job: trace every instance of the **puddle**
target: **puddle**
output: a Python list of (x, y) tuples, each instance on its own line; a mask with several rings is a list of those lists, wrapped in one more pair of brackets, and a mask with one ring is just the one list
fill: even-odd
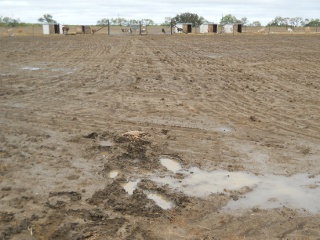
[(160, 184), (169, 184), (174, 190), (183, 192), (184, 194), (195, 197), (205, 197), (211, 194), (228, 193), (224, 190), (239, 190), (245, 187), (249, 187), (252, 191), (239, 196), (238, 201), (230, 200), (224, 209), (229, 210), (235, 210), (245, 208), (257, 207), (264, 209), (276, 208), (285, 206), (291, 208), (305, 209), (311, 212), (320, 213), (320, 206), (319, 202), (320, 196), (320, 176), (309, 178), (307, 174), (298, 174), (290, 177), (270, 175), (260, 176), (245, 172), (230, 172), (222, 170), (218, 170), (210, 172), (201, 170), (198, 168), (194, 167), (186, 171), (180, 171), (186, 174), (185, 179), (175, 179), (169, 176), (162, 178), (155, 177), (150, 179)]
[(181, 166), (180, 163), (175, 160), (173, 160), (169, 158), (160, 158), (160, 160), (161, 164), (169, 170), (175, 173), (180, 170), (181, 170)]
[(225, 127), (219, 127), (214, 129), (216, 130), (214, 131), (220, 132), (229, 133), (233, 131), (231, 128)]
[(210, 58), (214, 58), (212, 59), (220, 58), (223, 56), (216, 54), (212, 54), (207, 56)]
[(157, 205), (163, 209), (166, 210), (170, 209), (174, 207), (174, 204), (161, 195), (156, 193), (149, 193), (148, 192), (147, 197), (150, 199), (154, 200)]
[(113, 142), (109, 140), (105, 141), (100, 141), (99, 144), (99, 150), (102, 151), (101, 154), (103, 157), (107, 157), (110, 153), (110, 149), (113, 145)]
[(107, 157), (109, 155), (109, 151), (104, 151), (102, 153), (101, 151), (101, 155), (104, 157)]
[(114, 178), (118, 176), (119, 172), (115, 170), (109, 172), (109, 176), (110, 178)]
[(319, 203), (320, 195), (320, 175), (316, 178), (309, 178), (307, 174), (298, 174), (290, 177), (278, 176), (267, 176), (261, 177), (261, 182), (253, 191), (246, 194), (237, 201), (230, 201), (223, 209), (230, 210), (234, 210), (246, 208), (257, 207), (263, 209), (278, 208), (283, 207), (303, 209), (316, 213), (320, 213), (320, 207)]
[(113, 146), (113, 142), (111, 140), (108, 140), (104, 141), (100, 141), (99, 144), (101, 147), (109, 147)]
[(29, 70), (33, 71), (40, 70), (40, 68), (34, 67), (25, 67), (21, 69), (24, 70)]
[(135, 181), (131, 181), (127, 183), (125, 183), (122, 185), (126, 192), (130, 195), (132, 195), (134, 190), (137, 188), (137, 185), (140, 181), (140, 179), (139, 179)]

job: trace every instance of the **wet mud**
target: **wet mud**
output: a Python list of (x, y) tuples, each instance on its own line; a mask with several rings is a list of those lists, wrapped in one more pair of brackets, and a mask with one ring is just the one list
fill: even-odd
[(181, 35), (107, 36), (100, 35), (0, 37), (0, 218), (0, 239), (246, 239), (320, 239), (320, 210), (318, 202), (320, 187), (320, 121), (319, 76), (320, 40), (317, 34), (282, 35)]

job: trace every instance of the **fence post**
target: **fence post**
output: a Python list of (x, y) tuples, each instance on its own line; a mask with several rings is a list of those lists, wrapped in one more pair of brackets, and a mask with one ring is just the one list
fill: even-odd
[(108, 35), (110, 35), (110, 22), (108, 18)]
[(170, 23), (171, 35), (173, 34), (172, 29), (173, 28), (172, 19), (171, 19)]

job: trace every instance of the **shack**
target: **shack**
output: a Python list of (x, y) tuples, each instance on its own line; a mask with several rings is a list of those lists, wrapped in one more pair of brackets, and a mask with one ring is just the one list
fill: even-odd
[(54, 23), (56, 24), (51, 24), (45, 23), (47, 24), (43, 24), (43, 34), (63, 34), (62, 25), (58, 24)]
[(242, 28), (243, 24), (241, 23), (236, 23), (234, 24), (227, 24), (223, 26), (223, 32), (226, 33), (233, 33), (235, 32), (242, 33)]
[(177, 23), (175, 26), (175, 33), (191, 33), (192, 31), (192, 23)]
[(233, 24), (225, 24), (223, 27), (223, 32), (226, 33), (233, 33), (233, 26), (234, 28)]
[(92, 32), (92, 30), (90, 26), (79, 25), (81, 26), (77, 26), (76, 31), (77, 34), (91, 34)]
[(236, 29), (238, 33), (242, 33), (242, 29), (243, 25), (244, 24), (239, 23), (235, 24)]
[(213, 23), (205, 23), (201, 25), (200, 26), (200, 33), (217, 33), (218, 31), (218, 25)]

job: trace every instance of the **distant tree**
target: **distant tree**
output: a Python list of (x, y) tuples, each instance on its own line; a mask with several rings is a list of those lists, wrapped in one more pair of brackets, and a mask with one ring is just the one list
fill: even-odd
[(261, 21), (253, 21), (250, 25), (249, 23), (250, 26), (257, 27), (261, 27), (262, 26), (260, 22)]
[(239, 20), (234, 16), (230, 14), (223, 16), (220, 21), (220, 24), (223, 25), (227, 24), (231, 24), (239, 22), (241, 22), (241, 20)]
[[(110, 25), (114, 25), (127, 26), (139, 24), (140, 20), (132, 19), (129, 20), (124, 18), (111, 18), (110, 21)], [(152, 25), (155, 23), (150, 19), (144, 19), (140, 21), (145, 21), (147, 24)]]
[(282, 24), (283, 18), (279, 16), (276, 16), (278, 17), (274, 17), (276, 18), (267, 24), (269, 26), (280, 26)]
[(150, 19), (142, 19), (141, 22), (142, 25), (146, 25), (146, 26), (150, 25), (154, 25), (154, 21)]
[(8, 25), (10, 22), (11, 18), (7, 17), (3, 17), (2, 19), (2, 23), (5, 23), (3, 24)]
[(308, 21), (305, 25), (305, 26), (314, 27), (320, 26), (320, 19), (311, 19), (309, 20), (308, 18)]
[(304, 19), (301, 17), (293, 17), (295, 18), (284, 17), (276, 16), (275, 19), (268, 23), (267, 26), (287, 26), (295, 27), (302, 26), (307, 26), (310, 22), (312, 20), (306, 19), (308, 18)]
[(15, 19), (8, 17), (0, 17), (0, 21), (1, 25), (3, 25), (9, 27), (16, 27), (20, 25), (25, 24), (21, 22), (20, 19)]
[(200, 25), (204, 23), (208, 23), (210, 22), (203, 17), (201, 16), (200, 15), (199, 19), (201, 23)]
[(248, 21), (247, 17), (243, 17), (243, 19), (242, 17), (240, 21), (244, 26), (248, 25), (249, 21)]
[(128, 20), (127, 20), (124, 18), (111, 18), (110, 23), (111, 25), (115, 25), (126, 26), (128, 25)]
[(97, 25), (100, 26), (107, 26), (109, 21), (109, 19), (105, 18), (102, 19), (97, 21)]
[(302, 24), (303, 20), (301, 17), (293, 17), (295, 18), (290, 18), (289, 21), (292, 27), (296, 27), (302, 25), (301, 22)]
[(44, 14), (42, 18), (41, 16), (38, 20), (38, 22), (43, 23), (56, 23), (55, 19), (54, 21), (52, 15), (48, 14)]
[(278, 17), (274, 17), (276, 18), (270, 22), (269, 22), (267, 26), (288, 26), (289, 24), (289, 22), (290, 18), (286, 17), (282, 18), (284, 17), (276, 16)]
[(135, 25), (139, 24), (139, 20), (133, 19), (127, 21), (129, 25)]
[(174, 25), (175, 24), (179, 22), (184, 23), (192, 23), (193, 26), (198, 26), (202, 24), (204, 20), (204, 18), (202, 17), (200, 17), (196, 14), (187, 12), (185, 13), (179, 14), (175, 16), (172, 20)]
[(165, 19), (164, 23), (160, 24), (163, 26), (170, 26), (172, 18), (173, 17), (165, 17)]

